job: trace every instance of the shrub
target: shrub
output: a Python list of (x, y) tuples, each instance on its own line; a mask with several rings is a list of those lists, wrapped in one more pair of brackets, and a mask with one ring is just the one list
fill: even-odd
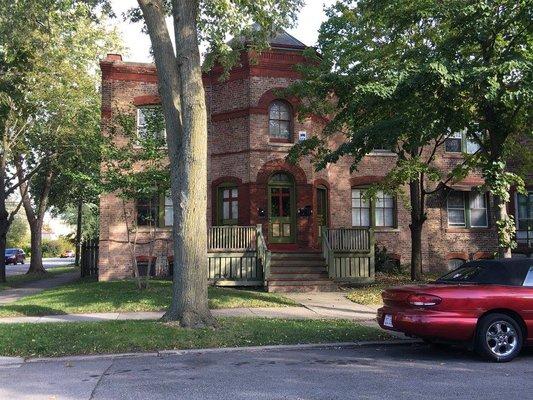
[(380, 248), (378, 245), (375, 245), (375, 268), (376, 272), (380, 272), (390, 274), (402, 274), (403, 269), (398, 259), (392, 258), (385, 247)]
[(58, 257), (64, 252), (68, 250), (72, 250), (74, 248), (74, 244), (66, 238), (62, 237), (54, 240), (46, 239), (42, 240), (42, 249), (43, 257)]

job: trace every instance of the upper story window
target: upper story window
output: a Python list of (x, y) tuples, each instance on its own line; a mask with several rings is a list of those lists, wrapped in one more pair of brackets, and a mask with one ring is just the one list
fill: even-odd
[(162, 143), (160, 144), (165, 146), (166, 140), (166, 136), (164, 116), (161, 107), (157, 105), (152, 105), (148, 106), (137, 107), (137, 135), (139, 139), (144, 141), (149, 140), (154, 140)]
[(280, 100), (275, 100), (270, 104), (269, 111), (269, 134), (272, 139), (278, 139), (290, 141), (292, 136), (291, 132), (292, 128), (292, 115), (290, 106), (287, 102)]
[(453, 133), (448, 136), (445, 141), (445, 151), (448, 153), (461, 153), (474, 154), (480, 149), (480, 145), (474, 140), (466, 136), (466, 130), (461, 131)]
[(382, 191), (378, 191), (375, 199), (371, 201), (364, 197), (365, 189), (355, 188), (352, 191), (352, 226), (359, 226), (368, 227), (372, 226), (377, 227), (395, 227), (395, 200), (393, 196)]
[(467, 228), (474, 227), (488, 227), (488, 217), (487, 198), (484, 193), (471, 192), (451, 191), (448, 197), (447, 202), (448, 225), (454, 227), (463, 227)]
[(172, 201), (169, 194), (157, 194), (149, 198), (141, 198), (136, 201), (137, 221), (137, 226), (169, 227), (173, 225), (173, 210)]

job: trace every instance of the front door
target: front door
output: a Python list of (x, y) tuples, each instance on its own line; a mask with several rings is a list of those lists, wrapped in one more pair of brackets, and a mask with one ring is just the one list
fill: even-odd
[(316, 188), (317, 200), (317, 214), (316, 219), (318, 227), (318, 233), (319, 239), (322, 235), (322, 228), (328, 226), (328, 197), (327, 190), (324, 186), (320, 186)]
[(294, 243), (295, 233), (295, 200), (293, 180), (289, 175), (282, 173), (278, 173), (273, 175), (269, 182), (268, 188), (269, 206), (269, 239), (270, 243)]

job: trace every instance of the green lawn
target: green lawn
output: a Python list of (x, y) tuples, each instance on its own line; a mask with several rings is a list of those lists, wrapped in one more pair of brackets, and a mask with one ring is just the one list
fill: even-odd
[[(148, 289), (139, 291), (133, 281), (98, 282), (82, 280), (74, 283), (45, 291), (19, 300), (14, 303), (0, 306), (0, 317), (15, 316), (29, 316), (74, 313), (110, 312), (159, 311), (167, 308), (171, 300), (171, 282), (163, 280), (151, 280)], [(293, 301), (276, 294), (259, 291), (210, 287), (209, 292), (209, 302), (210, 308), (266, 307), (281, 307), (298, 305)]]
[(289, 320), (250, 318), (220, 318), (218, 327), (214, 329), (185, 329), (161, 322), (151, 321), (123, 321), (0, 325), (0, 356), (23, 356), (28, 357), (147, 351), (169, 349), (183, 349), (292, 344), (336, 342), (367, 340), (389, 340), (390, 336), (376, 328), (359, 325), (350, 321), (338, 320)]
[(54, 277), (60, 274), (76, 271), (76, 268), (73, 266), (66, 266), (64, 267), (58, 267), (49, 269), (47, 274), (32, 274), (28, 275), (26, 274), (11, 276), (7, 277), (7, 282), (3, 283), (0, 283), (0, 291), (11, 288), (16, 288), (28, 283), (44, 279), (49, 279)]
[(425, 276), (423, 280), (418, 282), (412, 282), (409, 275), (392, 275), (376, 273), (376, 279), (375, 283), (355, 288), (348, 293), (346, 297), (355, 303), (367, 305), (381, 305), (382, 303), (381, 292), (385, 289), (392, 286), (403, 285), (415, 283), (427, 283), (428, 281), (436, 279), (436, 276), (431, 275)]

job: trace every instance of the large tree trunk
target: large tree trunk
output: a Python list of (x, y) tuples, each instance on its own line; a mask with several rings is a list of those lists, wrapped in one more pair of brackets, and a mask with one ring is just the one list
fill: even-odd
[(174, 211), (173, 239), (174, 259), (173, 294), (171, 305), (163, 319), (171, 321), (179, 321), (182, 326), (195, 327), (213, 325), (214, 320), (208, 308), (207, 285), (207, 223), (206, 219), (207, 201), (207, 117), (204, 92), (201, 73), (201, 61), (199, 52), (196, 22), (199, 6), (197, 1), (172, 1), (177, 53), (175, 58), (170, 37), (165, 21), (164, 10), (161, 0), (138, 0), (150, 35), (159, 79), (159, 86), (166, 125), (171, 177), (171, 188)]
[[(42, 256), (42, 228), (44, 219), (44, 215), (47, 209), (48, 202), (52, 181), (53, 173), (50, 168), (45, 174), (42, 188), (36, 206), (36, 210), (34, 210), (30, 197), (29, 190), (29, 183), (26, 181), (20, 184), (20, 191), (22, 202), (28, 222), (30, 226), (31, 240), (31, 259), (28, 274), (37, 273), (43, 274), (47, 272), (43, 267)], [(18, 156), (14, 160), (19, 182), (22, 182), (23, 172), (23, 166), (22, 157)]]
[(79, 266), (80, 257), (81, 249), (81, 241), (82, 219), (82, 211), (83, 203), (81, 199), (78, 201), (77, 210), (77, 218), (76, 235), (75, 242), (76, 246), (75, 251), (75, 266)]
[(42, 248), (42, 219), (40, 220), (34, 220), (30, 222), (31, 244), (31, 253), (30, 266), (26, 274), (43, 274), (47, 273), (47, 272), (43, 265)]
[[(511, 248), (508, 245), (512, 239), (509, 233), (505, 231), (499, 233), (499, 240), (498, 253), (499, 257), (504, 258), (511, 258), (512, 256)], [(503, 201), (500, 197), (496, 196), (495, 201), (497, 217), (498, 221), (502, 221), (509, 222), (509, 216), (507, 210), (507, 203)], [(503, 235), (503, 237), (500, 236)]]
[(421, 179), (410, 182), (411, 223), (409, 225), (411, 233), (411, 280), (421, 280), (422, 268), (422, 239), (423, 225), (426, 219), (424, 208), (424, 203), (425, 199), (421, 189)]

